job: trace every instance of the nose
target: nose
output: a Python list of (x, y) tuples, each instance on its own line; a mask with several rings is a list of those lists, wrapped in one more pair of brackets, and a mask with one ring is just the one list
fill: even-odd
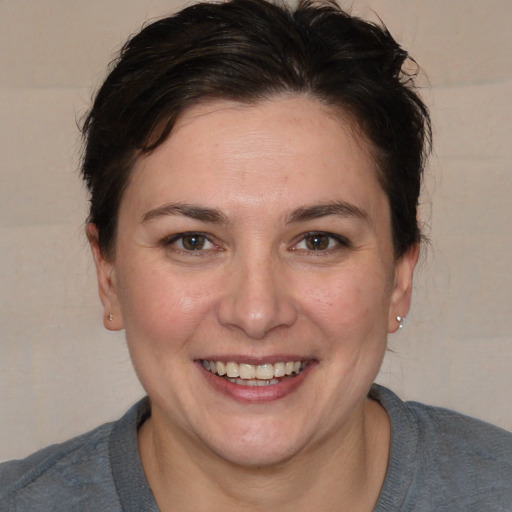
[(217, 312), (219, 322), (226, 327), (238, 329), (244, 332), (247, 337), (256, 340), (262, 340), (272, 331), (279, 327), (289, 327), (294, 324), (297, 318), (297, 309), (290, 292), (291, 284), (287, 274), (269, 259), (264, 260), (245, 262), (237, 265), (236, 269), (229, 275), (226, 285), (226, 292), (219, 304)]

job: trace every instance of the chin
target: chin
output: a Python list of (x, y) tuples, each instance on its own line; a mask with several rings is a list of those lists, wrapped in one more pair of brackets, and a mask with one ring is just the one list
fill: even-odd
[(283, 419), (272, 418), (265, 421), (242, 421), (238, 424), (233, 421), (228, 425), (220, 425), (214, 431), (210, 428), (207, 434), (206, 443), (212, 452), (229, 463), (239, 466), (250, 468), (281, 465), (297, 455), (307, 444), (310, 436), (306, 436), (303, 421), (300, 430), (297, 422), (291, 425)]
[(267, 435), (265, 438), (239, 438), (235, 443), (231, 443), (227, 446), (223, 444), (214, 450), (217, 456), (234, 465), (247, 468), (253, 468), (274, 467), (285, 463), (296, 455), (299, 450), (297, 444), (291, 443), (289, 437), (286, 439), (269, 439)]

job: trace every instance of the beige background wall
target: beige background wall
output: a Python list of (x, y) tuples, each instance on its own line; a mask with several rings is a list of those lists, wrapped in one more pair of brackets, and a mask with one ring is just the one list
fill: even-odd
[[(142, 393), (132, 371), (122, 335), (103, 331), (92, 263), (82, 230), (86, 209), (85, 194), (76, 172), (80, 144), (75, 121), (82, 117), (112, 55), (128, 35), (137, 30), (143, 20), (161, 15), (183, 4), (160, 0), (91, 0), (82, 3), (69, 0), (0, 0), (0, 460), (22, 456), (51, 442), (60, 441), (120, 415)], [(415, 302), (405, 330), (390, 338), (390, 349), (379, 379), (404, 397), (451, 407), (512, 429), (512, 30), (512, 1), (504, 0), (354, 0), (354, 11), (371, 17), (370, 5), (425, 69), (432, 89), (424, 91), (435, 121), (436, 150), (429, 173), (423, 209), (432, 243), (426, 251), (417, 279)]]

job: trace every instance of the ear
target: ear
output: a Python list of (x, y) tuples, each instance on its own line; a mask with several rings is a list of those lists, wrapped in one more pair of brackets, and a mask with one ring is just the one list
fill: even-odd
[(388, 332), (393, 333), (397, 331), (400, 324), (397, 320), (397, 317), (405, 317), (408, 313), (410, 307), (412, 292), (412, 287), (414, 270), (419, 256), (419, 244), (417, 242), (403, 255), (396, 261), (395, 268), (395, 278), (390, 307), (388, 321)]
[(104, 308), (103, 322), (106, 329), (114, 331), (120, 330), (124, 328), (118, 296), (115, 275), (115, 267), (114, 262), (106, 258), (99, 245), (98, 232), (97, 228), (95, 224), (89, 223), (86, 228), (86, 232), (95, 262), (97, 275), (99, 296)]

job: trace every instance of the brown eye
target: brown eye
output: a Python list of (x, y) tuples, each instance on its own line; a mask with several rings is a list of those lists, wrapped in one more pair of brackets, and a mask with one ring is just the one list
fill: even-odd
[(350, 242), (344, 237), (340, 235), (327, 232), (315, 231), (314, 232), (304, 233), (298, 243), (293, 246), (293, 250), (299, 250), (301, 251), (323, 253), (321, 252), (329, 253), (343, 248), (347, 248), (351, 246)]
[(322, 233), (314, 233), (305, 237), (305, 244), (308, 249), (314, 251), (319, 251), (324, 250), (329, 248), (333, 238), (326, 234)]
[(192, 251), (201, 250), (206, 246), (207, 240), (204, 235), (196, 234), (190, 234), (188, 235), (184, 235), (181, 239), (181, 244), (183, 249)]
[(182, 233), (174, 236), (166, 242), (166, 245), (170, 245), (180, 250), (185, 251), (195, 251), (197, 252), (212, 249), (216, 246), (209, 240), (207, 236), (201, 233), (191, 232), (189, 233)]

